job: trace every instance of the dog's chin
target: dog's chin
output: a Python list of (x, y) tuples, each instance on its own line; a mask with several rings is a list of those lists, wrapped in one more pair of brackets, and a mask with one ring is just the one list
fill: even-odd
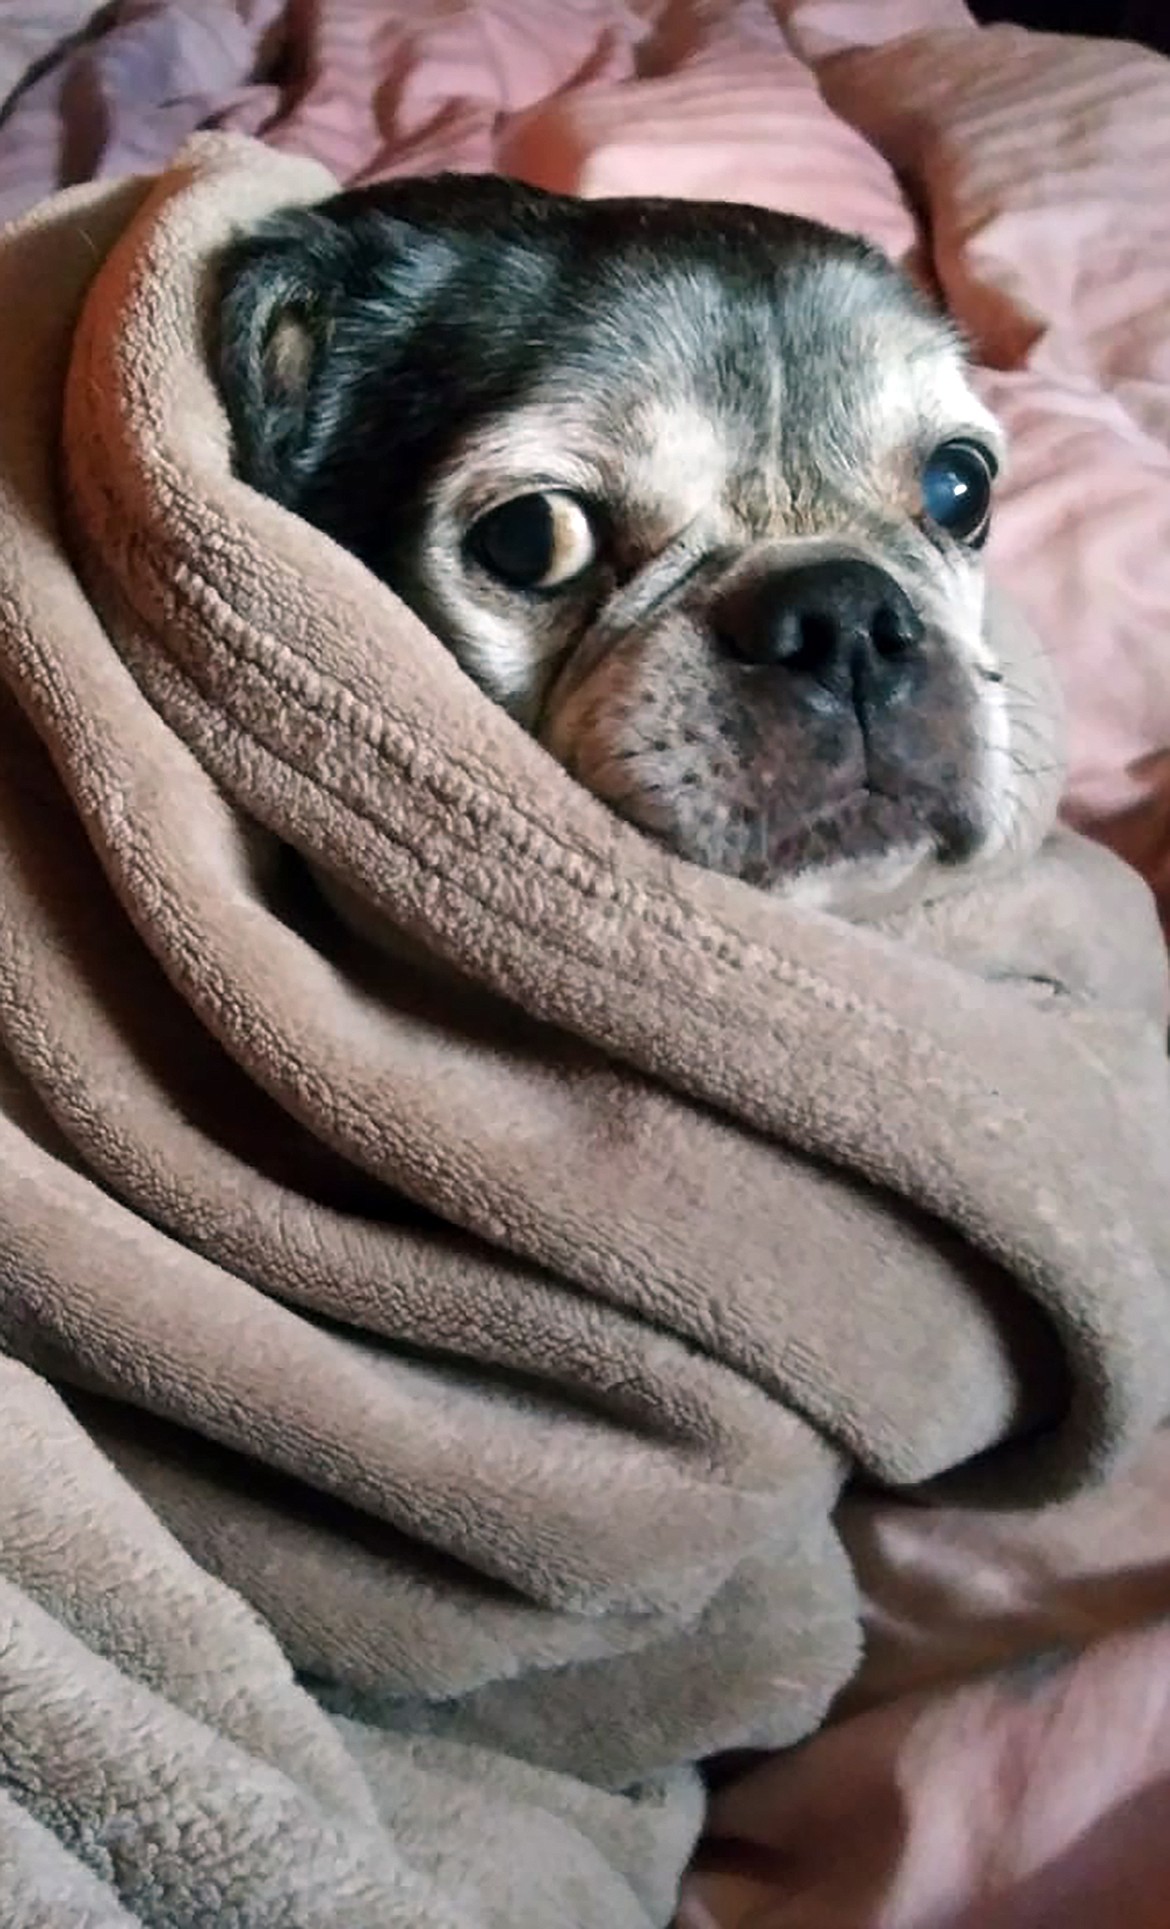
[(621, 815), (682, 858), (768, 891), (783, 893), (830, 910), (879, 910), (927, 870), (953, 869), (975, 861), (984, 838), (974, 813), (957, 810), (953, 801), (908, 778), (901, 790), (879, 793), (864, 784), (798, 805), (781, 790), (726, 796), (717, 785), (687, 772), (675, 782), (663, 778), (661, 754), (640, 771), (637, 758), (592, 762), (568, 759), (577, 776)]

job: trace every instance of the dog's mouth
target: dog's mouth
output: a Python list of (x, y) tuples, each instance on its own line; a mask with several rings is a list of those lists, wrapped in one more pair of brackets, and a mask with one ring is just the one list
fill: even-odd
[(723, 861), (718, 867), (762, 887), (846, 864), (878, 863), (896, 855), (928, 854), (944, 865), (964, 862), (978, 846), (978, 831), (973, 819), (954, 813), (947, 800), (912, 782), (901, 795), (864, 786), (793, 821), (783, 809), (773, 815), (765, 806), (753, 815), (745, 813), (737, 826), (723, 826)]
[(727, 669), (713, 671), (711, 660), (677, 637), (674, 657), (654, 643), (609, 659), (549, 715), (541, 735), (581, 783), (678, 855), (767, 889), (839, 866), (878, 865), (899, 854), (931, 857), (942, 864), (961, 864), (975, 853), (985, 832), (981, 766), (981, 727), (969, 681), (946, 650), (934, 652), (900, 702), (863, 712), (851, 705), (828, 705), (784, 682), (748, 682)]
[(614, 808), (680, 856), (764, 888), (844, 865), (879, 864), (892, 857), (930, 856), (942, 864), (960, 864), (973, 854), (981, 837), (974, 813), (958, 810), (945, 789), (909, 776), (899, 790), (885, 791), (861, 784), (806, 807), (798, 807), (784, 790), (759, 789), (753, 795), (721, 793), (717, 785), (684, 781), (675, 791), (656, 775), (643, 786), (638, 784), (636, 768), (627, 763), (611, 786), (604, 766), (588, 773), (589, 786), (608, 798)]

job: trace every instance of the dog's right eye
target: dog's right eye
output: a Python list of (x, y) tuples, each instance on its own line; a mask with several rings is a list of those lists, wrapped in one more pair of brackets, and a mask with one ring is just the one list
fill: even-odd
[(596, 555), (596, 538), (588, 511), (576, 497), (563, 491), (540, 491), (519, 496), (494, 508), (476, 522), (467, 536), (467, 549), (473, 560), (504, 584), (519, 590), (550, 590), (567, 586), (587, 569)]

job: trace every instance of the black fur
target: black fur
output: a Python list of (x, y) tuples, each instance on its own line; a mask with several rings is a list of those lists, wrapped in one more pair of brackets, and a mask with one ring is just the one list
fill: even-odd
[[(930, 455), (980, 418), (953, 334), (884, 257), (859, 240), (797, 218), (738, 205), (650, 199), (580, 201), (489, 176), (452, 175), (361, 189), (271, 219), (228, 249), (221, 267), (217, 367), (233, 430), (238, 474), (350, 550), (416, 612), (474, 679), (600, 797), (688, 858), (769, 886), (806, 872), (831, 873), (854, 903), (872, 881), (879, 898), (923, 862), (954, 863), (993, 843), (1015, 806), (1001, 762), (986, 755), (992, 691), (1005, 683), (976, 664), (974, 558), (926, 517), (922, 485)], [(569, 528), (567, 573), (510, 582), (480, 541), (488, 516), (543, 496), (548, 531)]]
[[(865, 261), (871, 272), (895, 284), (890, 266), (864, 243), (795, 218), (744, 206), (647, 199), (593, 203), (547, 193), (499, 177), (451, 175), (346, 191), (313, 208), (281, 213), (230, 247), (222, 263), (216, 365), (232, 423), (239, 471), (247, 480), (330, 534), (391, 584), (408, 574), (427, 482), (457, 436), (512, 405), (550, 368), (571, 386), (575, 369), (596, 385), (600, 369), (613, 384), (668, 379), (672, 356), (691, 376), (696, 356), (709, 355), (711, 387), (724, 409), (740, 394), (747, 419), (758, 409), (761, 295), (806, 251), (830, 246)], [(305, 387), (288, 394), (273, 386), (266, 360), (276, 322), (293, 317), (305, 328), (311, 363)], [(713, 273), (727, 300), (720, 330), (691, 336), (684, 300), (670, 302), (664, 263), (675, 287)]]

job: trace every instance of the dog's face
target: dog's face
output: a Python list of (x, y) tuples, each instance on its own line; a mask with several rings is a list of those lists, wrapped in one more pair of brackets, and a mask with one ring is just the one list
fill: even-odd
[(420, 614), (479, 683), (603, 800), (690, 860), (830, 905), (856, 903), (931, 865), (973, 862), (1012, 841), (1023, 802), (1018, 780), (1029, 698), (1025, 671), (991, 657), (984, 636), (981, 546), (987, 532), (1001, 437), (971, 390), (954, 337), (885, 260), (856, 240), (790, 217), (739, 207), (645, 200), (573, 202), (485, 176), (368, 188), (276, 218), (227, 257), (217, 355), (242, 475), (348, 547)]

